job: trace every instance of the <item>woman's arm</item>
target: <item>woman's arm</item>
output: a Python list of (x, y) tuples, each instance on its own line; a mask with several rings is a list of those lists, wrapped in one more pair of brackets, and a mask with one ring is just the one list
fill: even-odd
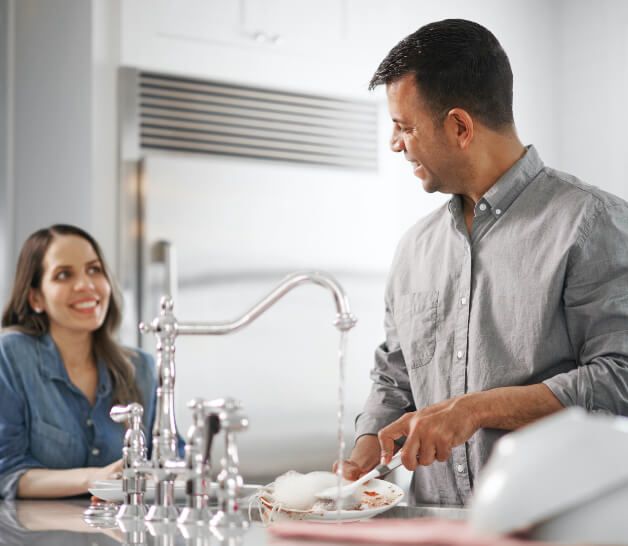
[(91, 483), (98, 480), (105, 480), (111, 478), (113, 474), (122, 471), (122, 461), (121, 459), (105, 467), (92, 467), (61, 470), (39, 469), (29, 469), (20, 478), (18, 482), (17, 496), (21, 498), (56, 498), (86, 494)]

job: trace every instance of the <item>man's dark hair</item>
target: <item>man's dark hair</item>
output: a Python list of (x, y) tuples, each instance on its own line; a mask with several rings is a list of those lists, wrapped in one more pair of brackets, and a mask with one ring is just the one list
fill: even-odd
[(460, 19), (448, 19), (425, 25), (398, 43), (380, 64), (368, 85), (371, 90), (379, 85), (393, 82), (409, 74), (413, 74), (418, 88), (437, 119), (441, 120), (451, 108), (458, 107), (467, 111), (489, 128), (498, 130), (513, 124), (512, 101), (513, 75), (507, 55), (494, 35), (486, 28), (476, 23)]

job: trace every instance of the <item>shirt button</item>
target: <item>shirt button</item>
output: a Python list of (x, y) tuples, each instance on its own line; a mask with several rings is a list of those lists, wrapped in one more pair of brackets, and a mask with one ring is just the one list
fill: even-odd
[(487, 209), (487, 205), (485, 203), (481, 203), (479, 206), (479, 208), (481, 211), (485, 211)]
[(100, 450), (97, 448), (93, 448), (91, 452), (93, 456), (98, 456), (100, 454)]
[(462, 464), (458, 464), (456, 468), (458, 473), (462, 473), (464, 472), (464, 468)]
[(496, 215), (500, 215), (502, 213), (501, 209), (496, 209), (495, 212)]
[(460, 300), (460, 304), (463, 305), (465, 305), (467, 301), (466, 297), (462, 297)]
[(464, 353), (462, 352), (464, 351), (458, 351), (457, 354), (457, 358), (460, 359), (462, 358)]
[(92, 426), (93, 424), (93, 420), (91, 418), (87, 418), (86, 423), (87, 426)]

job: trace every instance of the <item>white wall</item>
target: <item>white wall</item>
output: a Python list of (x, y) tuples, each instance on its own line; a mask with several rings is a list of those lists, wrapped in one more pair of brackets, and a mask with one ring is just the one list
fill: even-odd
[(12, 142), (10, 138), (12, 123), (12, 98), (10, 80), (10, 75), (12, 71), (12, 53), (13, 41), (12, 28), (10, 22), (12, 14), (12, 6), (9, 0), (0, 0), (0, 75), (6, 75), (6, 77), (0, 77), (0, 307), (4, 296), (9, 290), (9, 279), (12, 274), (11, 264), (7, 257), (12, 255), (12, 230), (13, 226), (12, 217), (12, 197), (11, 150)]
[(118, 95), (117, 82), (117, 75), (119, 56), (119, 2), (115, 0), (91, 0), (91, 38), (90, 43), (91, 65), (91, 74), (84, 75), (91, 81), (90, 96), (90, 173), (91, 201), (88, 206), (90, 213), (90, 223), (88, 228), (100, 243), (109, 263), (114, 271), (117, 270), (119, 230), (118, 205), (119, 195), (118, 191), (117, 102)]
[(69, 222), (90, 228), (91, 181), (90, 156), (90, 96), (91, 88), (90, 26), (85, 24), (90, 18), (90, 4), (79, 0), (65, 0), (57, 2), (44, 2), (33, 0), (22, 0), (15, 3), (15, 121), (14, 130), (15, 244), (18, 249), (26, 236), (35, 229), (55, 222)]
[(557, 89), (555, 105), (558, 131), (555, 138), (558, 154), (555, 166), (576, 175), (585, 181), (628, 199), (628, 145), (625, 134), (628, 123), (628, 111), (625, 104), (628, 93), (628, 3), (623, 0), (583, 0), (577, 1), (563, 0), (559, 3), (560, 25), (556, 26), (557, 57), (555, 78)]
[[(116, 113), (117, 27), (116, 2), (72, 0), (49, 2), (38, 0), (9, 1), (14, 13), (10, 24), (14, 39), (13, 59), (14, 71), (4, 81), (8, 82), (13, 98), (13, 128), (10, 140), (12, 172), (0, 189), (13, 187), (13, 195), (3, 202), (12, 212), (12, 217), (3, 214), (3, 223), (8, 223), (5, 250), (2, 255), (12, 270), (19, 249), (26, 237), (36, 229), (55, 223), (72, 223), (87, 229), (100, 241), (109, 260), (115, 264), (117, 235), (117, 182)], [(1, 295), (8, 289), (6, 281)]]

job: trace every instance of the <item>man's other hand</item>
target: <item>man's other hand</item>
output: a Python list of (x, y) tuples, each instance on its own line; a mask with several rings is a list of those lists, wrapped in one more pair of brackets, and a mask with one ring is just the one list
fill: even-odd
[[(380, 462), (380, 444), (376, 435), (362, 435), (356, 442), (349, 459), (343, 460), (343, 478), (354, 481), (374, 468)], [(333, 465), (333, 471), (336, 472), (338, 467), (338, 460)]]

